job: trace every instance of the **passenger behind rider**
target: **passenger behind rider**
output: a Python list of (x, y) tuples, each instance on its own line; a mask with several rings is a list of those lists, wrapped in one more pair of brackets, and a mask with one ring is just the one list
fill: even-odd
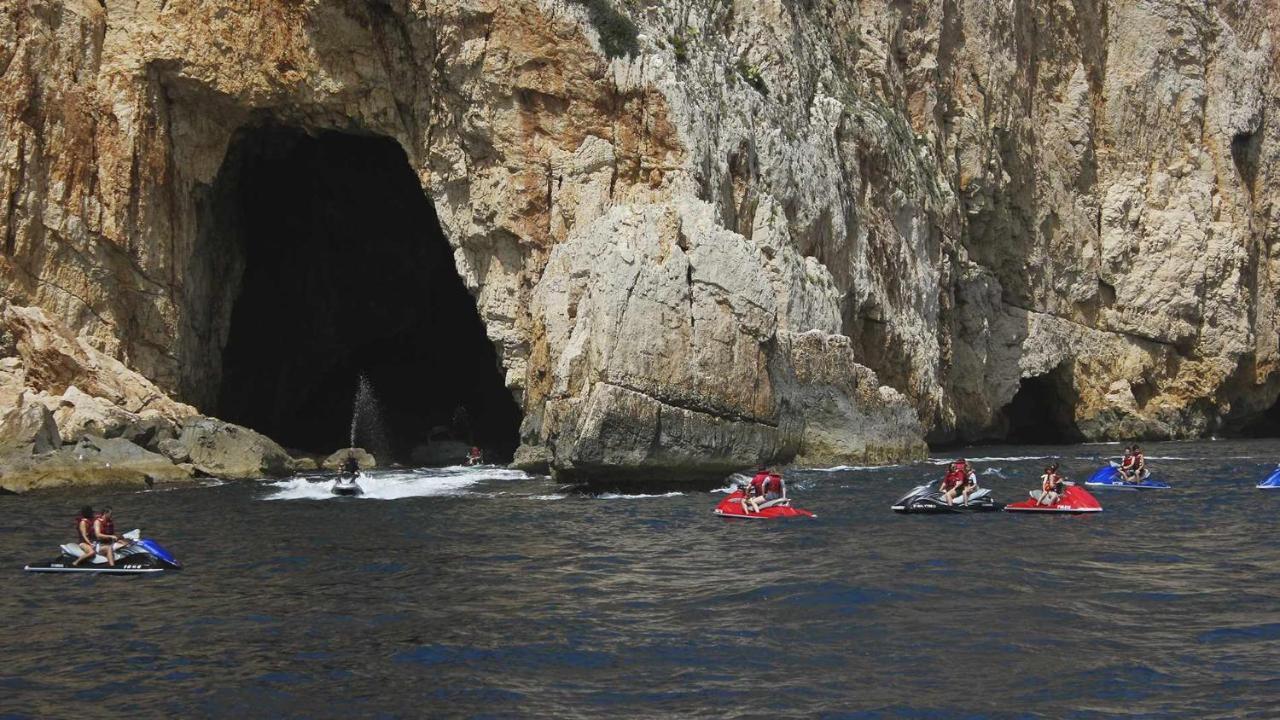
[(956, 494), (961, 493), (963, 500), (963, 504), (967, 505), (971, 493), (977, 489), (977, 479), (975, 470), (962, 458), (950, 464), (948, 471), (943, 480), (941, 489), (948, 505), (952, 505)]
[(1135, 482), (1142, 480), (1148, 473), (1145, 463), (1145, 458), (1143, 452), (1139, 446), (1135, 443), (1132, 447), (1132, 453), (1134, 469), (1134, 473), (1133, 478)]
[(105, 550), (109, 566), (114, 567), (115, 563), (115, 549), (128, 545), (129, 541), (115, 534), (115, 530), (112, 518), (112, 511), (111, 507), (106, 507), (95, 519), (93, 525), (94, 538), (97, 544), (96, 550), (100, 552)]
[(759, 466), (746, 491), (743, 506), (747, 512), (759, 512), (764, 505), (787, 504), (785, 484), (780, 474), (775, 471)]
[(71, 565), (78, 566), (83, 562), (96, 556), (98, 548), (94, 538), (94, 510), (89, 506), (85, 506), (77, 516), (75, 525), (78, 547), (84, 552)]

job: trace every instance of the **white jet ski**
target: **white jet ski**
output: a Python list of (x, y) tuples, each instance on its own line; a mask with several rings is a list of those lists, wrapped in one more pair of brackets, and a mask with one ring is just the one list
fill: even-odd
[(153, 540), (141, 537), (140, 530), (135, 529), (121, 536), (132, 542), (118, 544), (115, 553), (115, 567), (110, 566), (105, 555), (100, 554), (78, 566), (72, 564), (85, 553), (76, 543), (67, 543), (60, 546), (61, 556), (50, 561), (30, 564), (24, 567), (24, 571), (46, 573), (146, 574), (178, 570), (182, 567), (173, 555)]
[(357, 481), (361, 474), (355, 475), (340, 475), (333, 485), (331, 489), (332, 494), (339, 496), (359, 496), (363, 494), (363, 489)]

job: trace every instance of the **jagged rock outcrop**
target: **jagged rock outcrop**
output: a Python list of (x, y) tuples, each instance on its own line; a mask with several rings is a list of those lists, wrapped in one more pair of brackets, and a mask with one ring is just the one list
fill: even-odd
[[(522, 461), (582, 475), (677, 468), (714, 473), (760, 460), (871, 463), (919, 456), (924, 436), (941, 441), (1004, 437), (1018, 421), (1009, 408), (1021, 389), (1069, 437), (1182, 437), (1239, 429), (1271, 406), (1280, 392), (1276, 275), (1279, 9), (1240, 0), (1052, 0), (1031, 4), (987, 0), (633, 3), (629, 1), (489, 0), (252, 3), (141, 0), (132, 4), (36, 0), (0, 9), (0, 285), (14, 305), (40, 307), (88, 345), (172, 396), (203, 407), (214, 398), (244, 255), (210, 195), (232, 139), (245, 128), (273, 124), (384, 135), (399, 143), (433, 204), (524, 414)], [(138, 415), (117, 387), (32, 379), (24, 386), (70, 402), (58, 427), (127, 427), (108, 407), (86, 408), (81, 393)]]
[(85, 437), (74, 444), (61, 446), (49, 452), (29, 455), (7, 454), (0, 457), (0, 489), (14, 493), (82, 486), (107, 485), (147, 488), (157, 483), (180, 483), (193, 479), (192, 467), (175, 464), (165, 457), (147, 450), (123, 438)]
[(361, 448), (344, 448), (329, 455), (318, 465), (323, 469), (336, 471), (341, 469), (348, 457), (355, 457), (360, 469), (371, 469), (377, 467), (377, 460), (372, 454)]
[(250, 429), (209, 417), (193, 417), (185, 421), (180, 434), (173, 443), (167, 443), (160, 449), (175, 463), (188, 463), (197, 471), (209, 476), (234, 480), (245, 480), (285, 476), (293, 472), (293, 461), (287, 452), (272, 440)]

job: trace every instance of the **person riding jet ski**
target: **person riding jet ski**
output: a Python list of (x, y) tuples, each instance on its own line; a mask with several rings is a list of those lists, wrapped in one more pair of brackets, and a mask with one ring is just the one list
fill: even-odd
[(779, 504), (785, 504), (789, 502), (786, 496), (785, 484), (780, 474), (760, 467), (744, 494), (743, 507), (749, 512), (759, 512), (761, 508)]
[(93, 529), (95, 518), (95, 514), (91, 506), (85, 506), (77, 517), (75, 522), (78, 547), (83, 551), (82, 555), (74, 561), (73, 566), (78, 566), (83, 562), (97, 555), (97, 544), (94, 539)]
[(1065, 489), (1065, 480), (1058, 472), (1058, 463), (1044, 467), (1044, 473), (1041, 477), (1041, 493), (1036, 499), (1037, 505), (1050, 506), (1058, 501)]
[(1137, 483), (1149, 474), (1145, 464), (1145, 458), (1139, 446), (1135, 444), (1125, 448), (1125, 453), (1119, 469), (1122, 479), (1127, 483)]
[(976, 474), (972, 467), (962, 458), (950, 465), (947, 473), (944, 477), (940, 489), (948, 505), (952, 504), (957, 492), (963, 495), (963, 504), (968, 504), (970, 496), (978, 487)]
[(358, 460), (352, 455), (348, 455), (344, 461), (337, 479), (331, 489), (331, 494), (343, 496), (354, 496), (363, 494), (363, 490), (356, 480), (359, 475), (360, 469)]
[(116, 534), (112, 518), (112, 511), (111, 507), (106, 507), (95, 518), (93, 524), (93, 536), (95, 544), (95, 554), (105, 551), (109, 568), (115, 566), (115, 550), (127, 546), (132, 541)]
[(359, 463), (354, 455), (348, 455), (344, 461), (340, 471), (343, 475), (354, 476), (358, 474), (360, 470)]

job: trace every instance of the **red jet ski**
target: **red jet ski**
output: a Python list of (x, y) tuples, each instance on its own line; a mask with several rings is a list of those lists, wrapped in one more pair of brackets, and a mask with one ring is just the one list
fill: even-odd
[(1051, 513), (1086, 513), (1101, 512), (1103, 508), (1095, 497), (1082, 487), (1077, 485), (1068, 485), (1057, 501), (1050, 505), (1042, 505), (1038, 503), (1038, 498), (1041, 494), (1041, 490), (1032, 491), (1032, 499), (1016, 503), (1007, 504), (1003, 509), (1008, 512)]
[(758, 512), (748, 512), (744, 507), (741, 500), (746, 496), (742, 490), (736, 490), (721, 501), (713, 511), (717, 515), (727, 518), (758, 519), (770, 519), (800, 517), (816, 517), (814, 513), (806, 510), (795, 508), (785, 504), (781, 504), (764, 507)]

